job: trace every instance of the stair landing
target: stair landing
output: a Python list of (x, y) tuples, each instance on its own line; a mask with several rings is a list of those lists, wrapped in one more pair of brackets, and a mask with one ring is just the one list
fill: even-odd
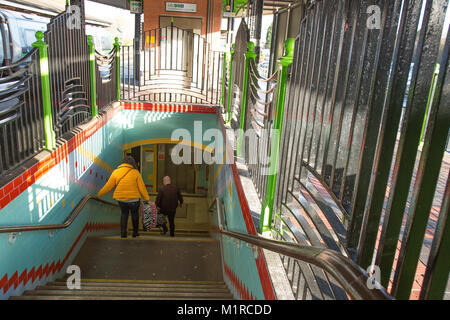
[(72, 264), (80, 267), (82, 279), (110, 279), (133, 280), (182, 281), (223, 281), (219, 241), (204, 237), (178, 237), (174, 238), (141, 234), (139, 238), (130, 238), (122, 239), (118, 236), (110, 237), (94, 237), (88, 238)]

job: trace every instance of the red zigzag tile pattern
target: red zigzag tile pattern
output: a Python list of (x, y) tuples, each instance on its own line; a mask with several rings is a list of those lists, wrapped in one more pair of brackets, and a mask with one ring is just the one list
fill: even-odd
[(45, 274), (46, 279), (50, 274), (54, 275), (55, 273), (60, 272), (62, 267), (64, 266), (75, 247), (78, 243), (82, 237), (84, 233), (89, 232), (94, 232), (99, 231), (119, 228), (121, 224), (113, 223), (87, 223), (75, 241), (63, 260), (63, 261), (58, 260), (55, 264), (54, 260), (49, 266), (48, 262), (44, 267), (41, 265), (36, 269), (34, 266), (29, 272), (26, 268), (19, 276), (17, 270), (8, 280), (8, 276), (6, 273), (0, 280), (0, 293), (3, 288), (4, 295), (13, 286), (15, 290), (22, 283), (24, 287), (30, 281), (33, 283), (38, 277), (40, 281)]
[(248, 289), (245, 285), (235, 274), (231, 269), (229, 266), (224, 263), (224, 265), (225, 273), (230, 280), (233, 286), (237, 291), (239, 294), (241, 299), (244, 300), (255, 300), (255, 297), (254, 297), (252, 292), (248, 290)]

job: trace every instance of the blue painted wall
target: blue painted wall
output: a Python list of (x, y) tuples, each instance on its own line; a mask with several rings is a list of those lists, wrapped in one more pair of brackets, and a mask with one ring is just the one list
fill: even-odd
[[(211, 141), (203, 141), (203, 132), (209, 129), (216, 128), (216, 121), (217, 117), (215, 114), (183, 113), (159, 112), (152, 111), (130, 110), (122, 110), (123, 144), (128, 144), (137, 141), (148, 139), (170, 138), (174, 130), (180, 128), (186, 129), (190, 134), (192, 141), (203, 142), (208, 145)], [(195, 140), (195, 124), (196, 120), (201, 125), (200, 130), (199, 138)]]
[[(118, 113), (106, 124), (76, 149), (68, 155), (68, 161), (63, 160), (0, 211), (0, 226), (63, 223), (72, 210), (86, 195), (96, 194), (122, 159), (122, 145), (146, 139), (170, 138), (175, 127), (188, 129), (194, 141), (195, 135), (194, 121), (201, 121), (202, 131), (220, 129), (216, 114), (178, 113), (123, 110)], [(100, 234), (117, 233), (117, 230), (86, 230), (86, 226), (95, 223), (111, 224), (119, 222), (119, 210), (107, 208), (103, 205), (92, 202), (82, 212), (70, 228), (52, 232), (44, 231), (19, 233), (13, 241), (10, 234), (0, 234), (0, 285), (6, 281), (12, 284), (6, 292), (0, 291), (0, 299), (6, 299), (12, 295), (19, 295), (28, 290), (64, 275), (66, 268), (77, 254), (87, 236), (91, 234)], [(244, 244), (240, 245), (235, 240), (223, 239), (224, 263), (245, 286), (255, 299), (265, 299), (258, 273), (253, 250)], [(214, 189), (216, 193), (224, 201), (226, 218), (229, 230), (247, 233), (246, 228), (230, 164), (215, 165), (215, 177), (208, 177), (215, 180)], [(62, 262), (66, 258), (65, 264), (57, 271), (52, 272), (35, 281), (19, 279), (21, 275), (28, 276), (31, 270)], [(242, 293), (226, 273), (225, 279), (236, 298), (242, 298)], [(207, 187), (205, 170), (200, 170), (198, 184)], [(104, 199), (112, 201), (112, 191)], [(197, 141), (209, 146), (211, 141)], [(74, 243), (70, 256), (67, 255)], [(217, 226), (217, 217), (213, 218)], [(217, 150), (219, 157), (221, 152)]]
[[(85, 196), (97, 193), (122, 158), (122, 128), (119, 113), (105, 125), (68, 155), (67, 160), (63, 159), (27, 189), (0, 211), (0, 226), (60, 224), (64, 222), (72, 210)], [(0, 299), (6, 299), (12, 295), (20, 295), (24, 290), (28, 290), (64, 275), (66, 268), (75, 256), (88, 234), (108, 233), (112, 231), (96, 231), (92, 228), (86, 231), (86, 225), (92, 226), (97, 223), (105, 224), (118, 222), (120, 209), (112, 207), (107, 208), (91, 200), (88, 205), (69, 228), (51, 232), (47, 231), (23, 232), (15, 234), (15, 240), (12, 241), (14, 235), (4, 233), (0, 234), (0, 281), (14, 282), (8, 291), (0, 290)], [(53, 271), (34, 281), (25, 279), (13, 280), (17, 277), (30, 275), (30, 271), (63, 262), (67, 254), (79, 236), (79, 239), (60, 271)], [(111, 193), (104, 199), (112, 201)]]
[[(265, 296), (263, 290), (255, 259), (258, 253), (244, 242), (241, 242), (227, 236), (223, 236), (222, 241), (224, 264), (224, 269), (231, 270), (231, 275), (224, 271), (224, 278), (228, 286), (232, 291), (235, 299), (243, 299), (243, 291), (247, 291), (255, 299), (264, 300)], [(215, 166), (214, 188), (216, 196), (220, 198), (224, 205), (224, 216), (226, 225), (229, 231), (233, 231), (248, 234), (242, 211), (241, 204), (237, 191), (231, 164), (224, 163), (223, 165), (217, 163)], [(213, 217), (213, 222), (215, 226), (219, 226), (216, 212)], [(217, 128), (221, 131), (221, 125), (217, 121)], [(236, 279), (241, 282), (242, 286), (240, 286), (236, 283)], [(220, 236), (216, 233), (215, 238), (220, 239)], [(221, 154), (225, 154), (225, 150), (222, 150)], [(224, 138), (222, 133), (221, 137)]]

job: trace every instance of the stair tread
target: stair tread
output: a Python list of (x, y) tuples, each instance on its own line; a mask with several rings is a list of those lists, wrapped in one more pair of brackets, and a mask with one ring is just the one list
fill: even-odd
[(113, 291), (91, 290), (34, 290), (32, 291), (25, 291), (23, 295), (60, 295), (93, 296), (123, 296), (136, 297), (142, 296), (177, 297), (218, 297), (231, 296), (231, 293), (226, 294), (221, 292), (218, 293), (214, 292), (167, 292), (163, 291), (153, 292), (120, 291), (112, 292)]
[[(54, 295), (50, 296), (42, 295), (28, 295), (24, 296), (14, 296), (9, 299), (12, 300), (186, 300), (186, 297), (134, 297), (112, 296), (84, 296)], [(189, 300), (231, 300), (234, 298), (231, 296), (226, 296), (222, 297), (189, 297)]]
[[(160, 292), (192, 292), (201, 293), (206, 292), (223, 293), (227, 293), (229, 292), (227, 288), (208, 288), (184, 287), (141, 287), (119, 286), (88, 286), (82, 285), (80, 290), (87, 291), (127, 291), (148, 292), (153, 292), (151, 291)], [(67, 290), (67, 286), (55, 286), (46, 285), (46, 286), (40, 287), (36, 290)]]
[[(209, 282), (211, 283), (195, 282), (186, 283), (180, 282), (169, 282), (160, 281), (156, 282), (148, 281), (140, 281), (114, 280), (110, 281), (101, 279), (97, 280), (81, 280), (81, 285), (90, 286), (117, 286), (140, 287), (175, 287), (198, 288), (227, 288), (225, 282)], [(57, 279), (59, 280), (47, 283), (47, 285), (57, 285), (66, 286), (66, 279)]]

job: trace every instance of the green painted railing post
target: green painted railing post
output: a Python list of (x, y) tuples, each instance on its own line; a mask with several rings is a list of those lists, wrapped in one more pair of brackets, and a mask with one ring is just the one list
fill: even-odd
[(91, 94), (92, 117), (96, 117), (98, 114), (97, 98), (96, 91), (97, 93), (96, 82), (96, 67), (95, 48), (95, 44), (94, 44), (92, 35), (88, 35), (88, 42), (90, 53), (90, 61), (91, 93)]
[(254, 51), (255, 45), (253, 42), (247, 42), (247, 51), (245, 54), (245, 62), (244, 75), (242, 93), (241, 106), (240, 129), (239, 135), (237, 143), (237, 155), (240, 156), (242, 155), (242, 147), (244, 132), (246, 116), (247, 93), (248, 85), (249, 67), (250, 59), (255, 59), (257, 55)]
[(424, 141), (423, 140), (424, 135), (426, 127), (428, 120), (428, 116), (430, 104), (434, 93), (435, 87), (436, 79), (438, 75), (439, 69), (439, 65), (436, 65), (435, 68), (435, 73), (434, 71), (432, 82), (430, 88), (429, 95), (426, 108), (425, 115), (422, 127), (420, 138), (420, 142)]
[(272, 217), (273, 213), (274, 199), (277, 177), (278, 162), (281, 133), (283, 122), (284, 104), (285, 100), (286, 86), (289, 65), (292, 65), (295, 39), (291, 38), (288, 38), (285, 43), (285, 55), (278, 61), (281, 66), (281, 71), (278, 76), (278, 82), (275, 116), (273, 124), (271, 147), (270, 162), (269, 162), (271, 170), (274, 174), (269, 173), (266, 188), (266, 196), (262, 204), (262, 209), (260, 223), (260, 229), (262, 233), (266, 232), (271, 230)]
[(232, 82), (233, 64), (234, 55), (235, 51), (235, 44), (232, 44), (230, 52), (230, 59), (229, 66), (230, 70), (229, 75), (229, 88), (228, 92), (227, 111), (227, 122), (228, 124), (231, 120), (231, 104), (232, 98), (231, 100), (232, 94), (232, 90), (233, 86)]
[(48, 51), (48, 46), (43, 39), (44, 37), (44, 33), (38, 30), (35, 34), (37, 41), (32, 44), (32, 46), (38, 48), (39, 52), (40, 65), (41, 79), (42, 97), (44, 120), (44, 127), (45, 141), (46, 149), (50, 150), (54, 149), (56, 145), (55, 138), (55, 134), (53, 129), (52, 112), (51, 100), (50, 87), (49, 74)]
[(117, 73), (117, 101), (120, 101), (121, 97), (120, 96), (120, 48), (119, 39), (117, 36), (113, 45), (116, 47), (116, 54), (117, 70), (116, 75)]

